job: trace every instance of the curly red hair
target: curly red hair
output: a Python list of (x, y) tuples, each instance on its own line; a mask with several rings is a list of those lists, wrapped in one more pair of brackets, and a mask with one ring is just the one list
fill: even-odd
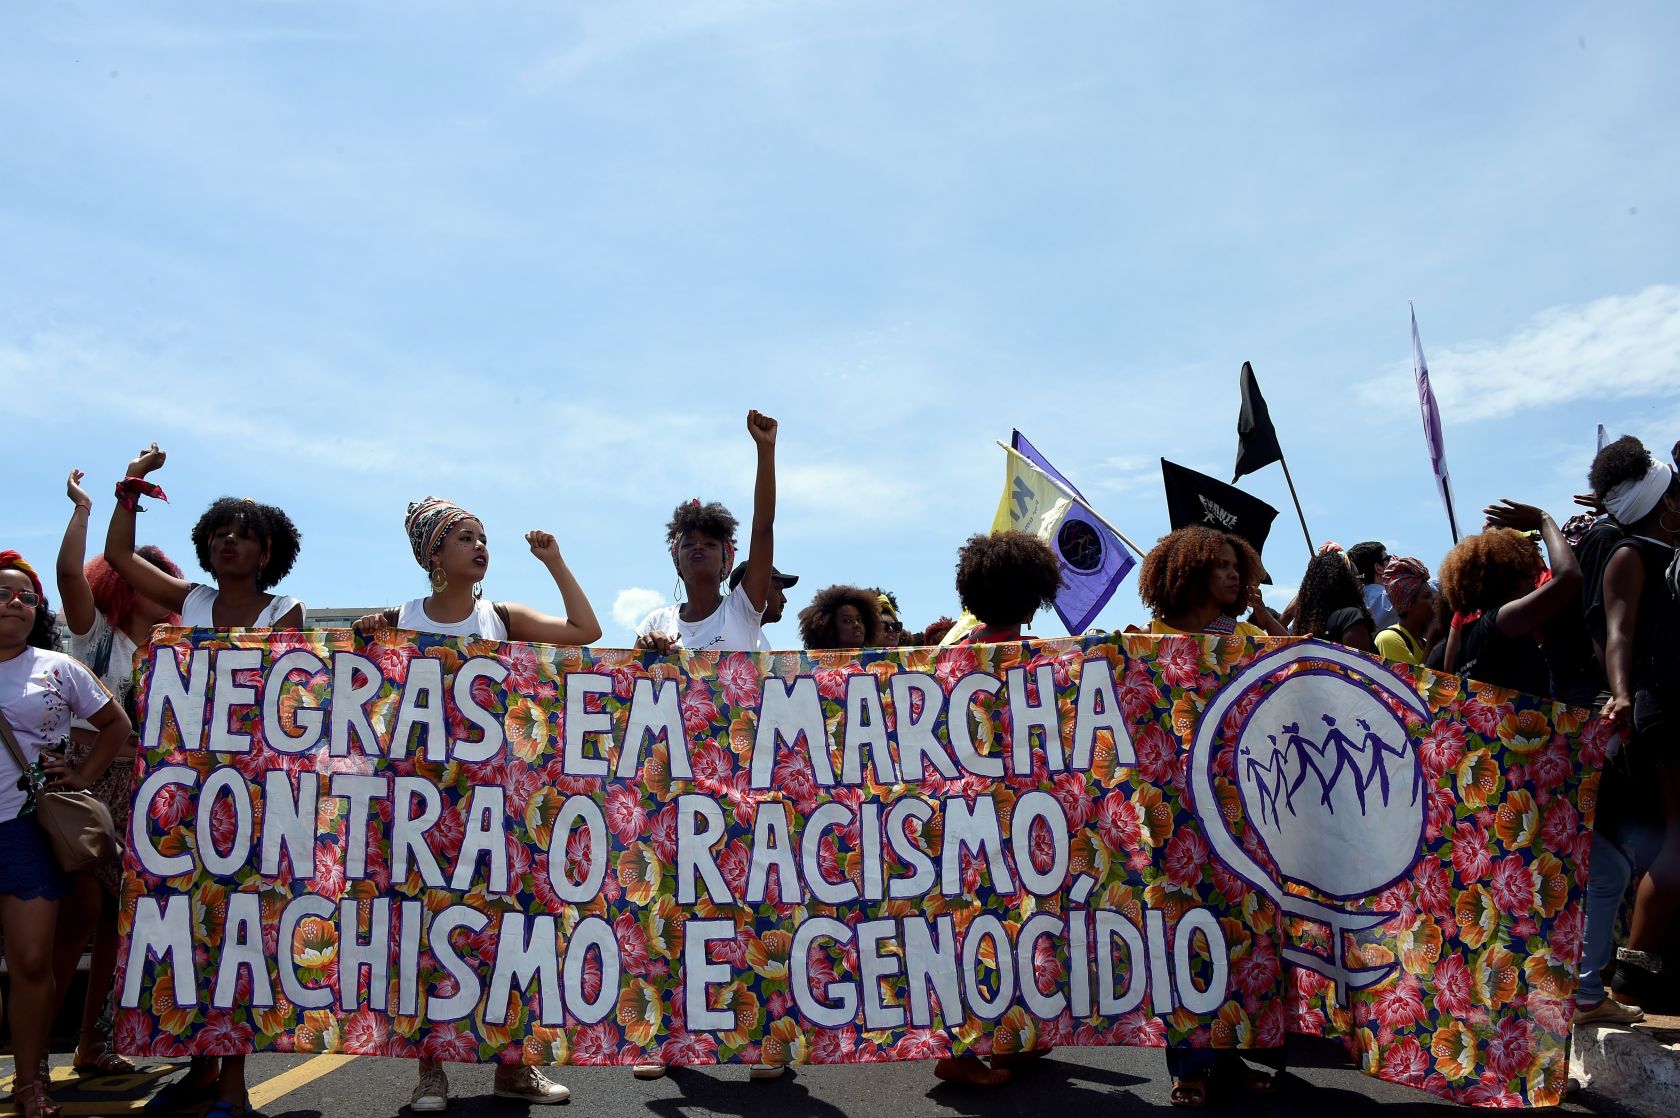
[[(101, 555), (88, 562), (84, 570), (96, 607), (114, 630), (125, 632), (132, 620), (138, 597), (131, 585), (117, 573)], [(136, 550), (138, 554), (160, 570), (176, 578), (182, 577), (181, 569), (156, 545), (147, 545)], [(169, 618), (170, 625), (179, 625), (179, 615), (172, 613)]]
[(1439, 572), (1442, 592), (1454, 610), (1461, 613), (1492, 610), (1516, 599), (1533, 586), (1544, 567), (1537, 543), (1524, 533), (1508, 528), (1493, 528), (1462, 539), (1442, 561)]
[(1178, 529), (1161, 538), (1145, 558), (1139, 578), (1138, 592), (1141, 600), (1157, 617), (1182, 613), (1193, 608), (1208, 594), (1210, 577), (1221, 560), (1224, 547), (1228, 545), (1235, 551), (1241, 583), (1236, 603), (1227, 610), (1235, 617), (1245, 610), (1254, 590), (1259, 584), (1263, 569), (1259, 554), (1241, 536), (1198, 525)]

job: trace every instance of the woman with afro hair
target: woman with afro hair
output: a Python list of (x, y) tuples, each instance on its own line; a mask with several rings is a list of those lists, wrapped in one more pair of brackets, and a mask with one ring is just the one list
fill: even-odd
[[(1655, 461), (1638, 439), (1625, 436), (1606, 445), (1595, 457), (1588, 479), (1593, 494), (1609, 515), (1592, 526), (1580, 543), (1587, 627), (1607, 676), (1609, 695), (1602, 712), (1628, 739), (1623, 758), (1606, 770), (1600, 811), (1611, 831), (1631, 823), (1630, 837), (1643, 829), (1656, 853), (1638, 887), (1627, 944), (1618, 963), (1614, 985), (1619, 996), (1668, 1012), (1680, 996), (1680, 959), (1664, 959), (1660, 953), (1680, 906), (1680, 657), (1680, 613), (1667, 574), (1676, 564), (1676, 544), (1680, 542), (1680, 476), (1666, 463)], [(1608, 961), (1608, 941), (1588, 935), (1587, 954)], [(1592, 867), (1600, 862), (1596, 830)], [(1588, 986), (1584, 959), (1582, 986)]]
[[(73, 507), (56, 563), (56, 579), (65, 622), (70, 634), (70, 654), (92, 670), (133, 721), (134, 656), (148, 641), (153, 626), (179, 622), (172, 609), (137, 593), (101, 555), (84, 564), (88, 524), (93, 502), (80, 485), (83, 475), (78, 469), (69, 475), (66, 490)], [(59, 914), (55, 954), (56, 982), (61, 997), (67, 991), (90, 937), (92, 948), (80, 1035), (71, 1065), (83, 1074), (129, 1074), (135, 1065), (110, 1049), (108, 1038), (101, 1031), (116, 965), (118, 898), (122, 866), (113, 861), (74, 875)], [(103, 776), (89, 789), (111, 812), (117, 835), (127, 834), (132, 799), (134, 743), (132, 735)], [(85, 763), (96, 743), (97, 729), (79, 717), (72, 724), (65, 760), (73, 766)], [(143, 559), (165, 574), (180, 577), (180, 569), (157, 547), (149, 545), (137, 551)]]
[(878, 646), (880, 642), (882, 619), (879, 601), (883, 598), (874, 591), (848, 585), (834, 585), (817, 592), (812, 601), (799, 615), (799, 627), (804, 646), (808, 650), (858, 649)]
[[(269, 593), (290, 571), (300, 550), (300, 533), (279, 507), (225, 496), (210, 504), (190, 533), (199, 564), (214, 579), (215, 587), (190, 582), (156, 567), (134, 548), (139, 496), (164, 497), (161, 489), (145, 479), (165, 464), (167, 454), (154, 442), (129, 463), (124, 479), (119, 481), (104, 550), (105, 560), (135, 592), (179, 614), (183, 625), (198, 628), (249, 628), (296, 629), (302, 626), (306, 607), (297, 598)], [(194, 1056), (184, 1077), (162, 1089), (147, 1105), (155, 1111), (190, 1109), (208, 1102), (205, 1118), (246, 1115), (251, 1112), (245, 1084), (245, 1053)]]
[[(1505, 500), (1484, 510), (1486, 530), (1461, 540), (1442, 561), (1440, 572), (1442, 591), (1457, 616), (1459, 631), (1456, 650), (1449, 648), (1447, 669), (1481, 682), (1543, 696), (1553, 695), (1551, 673), (1537, 638), (1546, 625), (1577, 600), (1583, 582), (1576, 557), (1551, 515), (1536, 507)], [(1552, 567), (1550, 578), (1542, 578), (1546, 568), (1539, 549), (1527, 532), (1539, 531)]]
[[(1287, 628), (1260, 602), (1259, 585), (1263, 570), (1259, 556), (1243, 537), (1204, 526), (1180, 528), (1161, 538), (1144, 559), (1139, 582), (1139, 598), (1154, 614), (1148, 632), (1158, 635), (1191, 634), (1225, 634), (1241, 636), (1288, 636)], [(1250, 612), (1250, 621), (1237, 620), (1245, 609)]]
[(1293, 630), (1296, 635), (1314, 637), (1373, 654), (1376, 650), (1374, 640), (1375, 626), (1354, 568), (1347, 555), (1338, 549), (1327, 549), (1314, 557), (1306, 568), (1298, 594)]
[[(100, 779), (130, 735), (130, 721), (90, 669), (52, 647), (53, 619), (39, 575), (15, 550), (0, 551), (0, 715), (7, 725), (5, 747), (0, 749), (0, 929), (4, 939), (18, 1112), (31, 1118), (51, 1118), (61, 1111), (45, 1094), (48, 1030), (57, 1009), (53, 965), (59, 904), (69, 887), (34, 815), (42, 792), (87, 789)], [(72, 718), (83, 718), (95, 729), (92, 745), (80, 764), (70, 764), (66, 750)]]
[(778, 427), (774, 419), (755, 410), (748, 412), (746, 425), (757, 451), (754, 508), (744, 575), (735, 590), (724, 589), (735, 564), (737, 520), (721, 503), (693, 501), (678, 506), (666, 527), (666, 541), (685, 601), (654, 610), (636, 627), (637, 647), (665, 653), (676, 647), (697, 651), (768, 651), (761, 627), (774, 573), (773, 563), (776, 486), (774, 454)]

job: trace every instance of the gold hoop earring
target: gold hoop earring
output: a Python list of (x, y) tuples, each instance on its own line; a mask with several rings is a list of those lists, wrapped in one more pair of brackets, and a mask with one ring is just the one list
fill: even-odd
[(1680, 536), (1680, 527), (1675, 526), (1670, 524), (1668, 514), (1665, 512), (1659, 515), (1659, 523), (1663, 530), (1677, 536)]
[(447, 587), (447, 576), (441, 567), (432, 567), (429, 571), (429, 580), (431, 588), (434, 593), (442, 593)]

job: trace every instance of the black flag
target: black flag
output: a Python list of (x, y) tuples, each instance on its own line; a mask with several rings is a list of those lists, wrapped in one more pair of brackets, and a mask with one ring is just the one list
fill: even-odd
[(1237, 425), (1239, 445), (1233, 482), (1272, 463), (1282, 461), (1282, 456), (1276, 432), (1250, 363), (1244, 361), (1240, 376), (1241, 409)]
[(1248, 541), (1257, 553), (1262, 553), (1277, 510), (1261, 500), (1216, 479), (1163, 459), (1161, 465), (1171, 527), (1175, 530), (1194, 525), (1204, 525), (1235, 534)]

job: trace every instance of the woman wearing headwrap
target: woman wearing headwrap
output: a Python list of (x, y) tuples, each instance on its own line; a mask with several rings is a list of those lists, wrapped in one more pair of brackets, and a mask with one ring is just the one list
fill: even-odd
[[(481, 587), (489, 565), (488, 541), (482, 521), (451, 501), (429, 496), (409, 504), (404, 524), (414, 559), (426, 573), (432, 593), (389, 610), (359, 618), (354, 627), (365, 635), (390, 627), (420, 633), (500, 641), (507, 640), (582, 646), (599, 639), (602, 632), (589, 601), (562, 556), (555, 538), (545, 531), (531, 530), (525, 537), (533, 555), (545, 564), (559, 591), (568, 616), (556, 618), (519, 603), (484, 600)], [(568, 1088), (547, 1078), (539, 1069), (523, 1064), (497, 1064), (492, 1089), (496, 1096), (540, 1104), (562, 1103), (571, 1096)], [(448, 1108), (449, 1084), (441, 1062), (424, 1058), (417, 1062), (417, 1082), (409, 1105), (416, 1112), (437, 1112)]]
[[(1660, 823), (1661, 845), (1638, 889), (1627, 945), (1617, 965), (1616, 992), (1652, 1008), (1680, 997), (1675, 960), (1664, 960), (1658, 952), (1680, 905), (1680, 659), (1680, 624), (1666, 575), (1680, 537), (1680, 479), (1668, 464), (1654, 461), (1639, 439), (1623, 437), (1605, 446), (1595, 458), (1589, 476), (1590, 487), (1609, 515), (1589, 529), (1579, 548), (1586, 575), (1586, 621), (1607, 676), (1609, 698), (1602, 711), (1627, 737), (1625, 766), (1608, 770), (1601, 800), (1616, 823), (1619, 815)], [(1653, 787), (1660, 796), (1661, 806), (1639, 800)]]
[[(269, 592), (289, 573), (300, 551), (301, 534), (282, 509), (246, 498), (223, 497), (213, 502), (196, 523), (190, 536), (201, 568), (212, 576), (215, 586), (192, 583), (157, 566), (135, 548), (135, 531), (141, 496), (167, 500), (163, 491), (147, 477), (166, 463), (166, 453), (154, 442), (129, 463), (125, 477), (116, 484), (116, 498), (104, 548), (104, 560), (136, 593), (180, 614), (181, 624), (196, 628), (242, 628), (297, 629), (303, 625), (305, 606), (299, 599)], [(204, 1118), (245, 1115), (250, 1112), (244, 1073), (246, 1054), (194, 1055), (186, 1075), (158, 1092), (147, 1105), (154, 1114), (211, 1104)]]
[(880, 647), (895, 648), (904, 643), (905, 631), (899, 615), (898, 607), (895, 596), (887, 591), (877, 589), (871, 591), (875, 596), (876, 609), (880, 620), (878, 642)]
[(1424, 637), (1434, 616), (1435, 594), (1429, 584), (1430, 573), (1427, 567), (1414, 557), (1390, 558), (1379, 574), (1379, 580), (1400, 620), (1382, 630), (1375, 636), (1375, 650), (1386, 659), (1421, 666), (1429, 649)]
[[(86, 535), (93, 501), (80, 486), (83, 475), (78, 469), (69, 475), (66, 492), (74, 505), (56, 563), (56, 580), (73, 656), (96, 674), (133, 722), (134, 657), (156, 624), (179, 623), (171, 609), (139, 594), (100, 555), (85, 563)], [(59, 914), (54, 977), (61, 997), (67, 993), (86, 946), (93, 940), (80, 1034), (71, 1065), (81, 1074), (129, 1074), (136, 1066), (110, 1049), (109, 1038), (102, 1030), (116, 966), (118, 899), (122, 870), (120, 862), (109, 862), (75, 875)], [(134, 740), (132, 734), (111, 766), (89, 791), (109, 808), (118, 836), (127, 834), (132, 799)], [(84, 719), (72, 723), (66, 761), (73, 766), (84, 763), (96, 743), (97, 730)], [(179, 578), (180, 570), (159, 548), (147, 545), (137, 553), (162, 572)]]
[[(21, 768), (10, 746), (0, 749), (0, 921), (10, 982), (10, 1019), (15, 1076), (15, 1098), (22, 1114), (34, 1118), (56, 1116), (60, 1109), (46, 1096), (42, 1067), (46, 1062), (47, 1034), (56, 1005), (52, 965), (59, 903), (68, 885), (32, 813), (42, 791), (89, 788), (106, 770), (130, 733), (130, 722), (120, 706), (85, 665), (53, 649), (53, 620), (39, 575), (16, 551), (0, 551), (0, 710), (23, 763)], [(86, 719), (97, 735), (81, 765), (69, 765), (64, 756), (73, 717)]]

